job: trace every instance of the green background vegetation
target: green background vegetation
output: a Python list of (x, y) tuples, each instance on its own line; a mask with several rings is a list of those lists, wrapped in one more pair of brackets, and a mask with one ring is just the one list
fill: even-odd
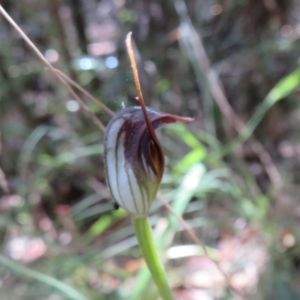
[[(125, 48), (125, 36), (131, 30), (139, 51), (138, 61), (142, 87), (147, 106), (164, 112), (196, 118), (189, 125), (173, 124), (157, 131), (166, 157), (166, 168), (159, 196), (171, 201), (172, 209), (181, 215), (207, 249), (207, 253), (184, 231), (182, 225), (158, 198), (154, 203), (150, 217), (176, 299), (299, 299), (300, 237), (299, 169), (300, 163), (299, 56), (300, 42), (300, 0), (181, 1), (132, 1), (29, 0), (25, 1), (2, 1), (3, 6), (53, 65), (64, 72), (115, 112), (126, 106), (136, 105), (136, 93)], [(60, 84), (29, 49), (21, 38), (1, 16), (0, 21), (0, 245), (0, 298), (4, 300), (46, 299), (50, 300), (73, 299), (158, 299), (154, 288), (149, 281), (149, 272), (145, 270), (129, 218), (123, 209), (114, 210), (105, 184), (103, 164), (103, 134), (78, 107), (64, 86)], [(87, 101), (89, 107), (106, 126), (110, 117), (94, 104)], [(227, 283), (207, 256), (218, 261), (229, 279)]]

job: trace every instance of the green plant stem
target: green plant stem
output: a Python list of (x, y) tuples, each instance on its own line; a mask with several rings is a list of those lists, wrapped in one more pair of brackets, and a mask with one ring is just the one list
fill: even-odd
[(155, 283), (163, 300), (173, 300), (173, 298), (170, 287), (169, 287), (164, 267), (157, 252), (157, 249), (154, 243), (151, 226), (150, 227), (149, 221), (147, 216), (143, 217), (136, 217), (132, 216), (132, 221), (138, 241), (140, 247), (145, 260), (152, 276), (153, 280)]

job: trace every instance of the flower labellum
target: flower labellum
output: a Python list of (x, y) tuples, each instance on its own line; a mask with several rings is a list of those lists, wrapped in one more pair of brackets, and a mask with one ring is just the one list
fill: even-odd
[(152, 203), (156, 195), (164, 170), (164, 159), (163, 152), (154, 130), (164, 124), (171, 123), (178, 121), (185, 122), (189, 122), (194, 119), (171, 115), (159, 112), (145, 106), (140, 86), (136, 64), (131, 44), (131, 33), (129, 33), (126, 40), (127, 48), (132, 66), (134, 78), (138, 93), (138, 100), (142, 106), (127, 107), (114, 116), (109, 123), (106, 130), (104, 139), (105, 149), (104, 158), (106, 174), (106, 180), (112, 196), (115, 201), (130, 213), (137, 216), (146, 216)]

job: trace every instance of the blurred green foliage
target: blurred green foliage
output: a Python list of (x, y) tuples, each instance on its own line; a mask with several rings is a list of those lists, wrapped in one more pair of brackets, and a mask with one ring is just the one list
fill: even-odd
[[(139, 53), (138, 60), (143, 91), (147, 106), (169, 113), (194, 117), (195, 121), (189, 125), (171, 124), (158, 132), (166, 157), (166, 169), (160, 191), (208, 249), (208, 253), (225, 265), (232, 284), (246, 299), (299, 299), (300, 262), (299, 145), (299, 18), (300, 2), (296, 0), (249, 1), (127, 1), (30, 0), (13, 3), (4, 0), (2, 4), (52, 64), (67, 74), (115, 112), (121, 110), (123, 106), (136, 105), (135, 92), (124, 43), (125, 35), (132, 30)], [(115, 210), (105, 185), (103, 165), (103, 134), (82, 111), (63, 86), (54, 79), (5, 20), (0, 17), (0, 138), (0, 246), (0, 299), (45, 299), (49, 300), (70, 299), (157, 299), (147, 270), (143, 267), (130, 221), (123, 209)], [(170, 280), (178, 299), (198, 299), (190, 290), (204, 291), (209, 299), (236, 299), (223, 280), (219, 284), (209, 279), (212, 271), (207, 262), (201, 260), (203, 254), (166, 259)], [(196, 246), (176, 219), (157, 198), (153, 206), (151, 218), (162, 254), (179, 245)], [(246, 123), (241, 130), (236, 130), (227, 116), (226, 108), (216, 100), (218, 88), (223, 92), (235, 115)], [(272, 165), (279, 172), (281, 185), (274, 186), (266, 163), (251, 147), (256, 140), (262, 145), (262, 155), (270, 155)], [(87, 105), (105, 125), (111, 118), (92, 103)], [(198, 269), (203, 271), (206, 286), (193, 279)], [(213, 73), (219, 78), (212, 87)], [(4, 191), (6, 182), (10, 191)]]

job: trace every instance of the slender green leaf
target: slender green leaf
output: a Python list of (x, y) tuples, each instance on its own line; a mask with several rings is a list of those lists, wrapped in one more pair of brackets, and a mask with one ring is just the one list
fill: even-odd
[(250, 136), (256, 128), (271, 107), (277, 102), (290, 94), (300, 83), (300, 68), (297, 69), (285, 77), (276, 84), (270, 91), (263, 101), (257, 108), (255, 112), (240, 134), (241, 142), (246, 141)]
[(88, 300), (89, 298), (85, 296), (72, 287), (50, 276), (30, 269), (1, 255), (0, 256), (0, 264), (5, 267), (14, 272), (41, 282), (50, 286), (51, 286), (59, 291), (65, 295), (68, 299), (77, 300)]

